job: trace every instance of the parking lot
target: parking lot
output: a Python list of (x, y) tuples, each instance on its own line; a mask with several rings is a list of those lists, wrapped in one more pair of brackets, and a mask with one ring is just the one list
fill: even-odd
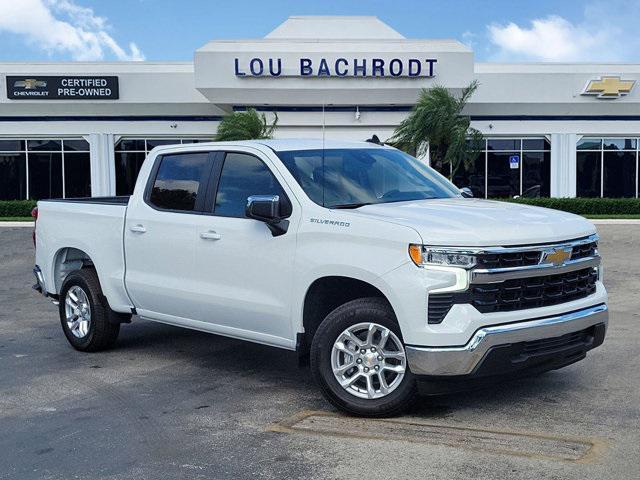
[(382, 421), (341, 418), (323, 399), (311, 381), (308, 367), (298, 367), (294, 353), (135, 319), (131, 325), (124, 325), (116, 348), (105, 353), (85, 354), (72, 350), (62, 334), (55, 306), (32, 290), (33, 249), (30, 228), (0, 228), (0, 479), (37, 479), (278, 478), (420, 478), (640, 479), (640, 253), (640, 225), (600, 225), (600, 250), (605, 260), (605, 281), (610, 293), (610, 327), (604, 345), (590, 353), (584, 361), (561, 370), (468, 393), (426, 398), (403, 418)]

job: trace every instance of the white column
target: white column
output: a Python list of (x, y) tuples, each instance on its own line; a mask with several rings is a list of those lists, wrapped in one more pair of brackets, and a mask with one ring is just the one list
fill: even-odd
[(91, 171), (91, 186), (92, 196), (111, 196), (116, 194), (115, 181), (115, 157), (114, 153), (115, 139), (114, 134), (109, 134), (93, 133), (85, 137), (90, 145), (90, 155), (91, 161), (90, 165)]
[(551, 182), (550, 189), (551, 197), (576, 197), (576, 147), (579, 135), (575, 134), (553, 133), (551, 136)]

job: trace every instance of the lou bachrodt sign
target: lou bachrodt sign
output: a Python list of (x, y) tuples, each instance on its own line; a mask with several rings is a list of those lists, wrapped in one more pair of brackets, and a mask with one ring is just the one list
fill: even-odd
[(118, 76), (7, 76), (7, 98), (17, 100), (95, 100), (104, 99), (113, 100), (119, 98)]
[(281, 76), (314, 77), (423, 77), (431, 78), (435, 76), (434, 66), (438, 60), (434, 58), (428, 58), (424, 59), (416, 58), (403, 59), (399, 58), (386, 59), (382, 58), (339, 58), (333, 59), (321, 58), (317, 59), (307, 58), (300, 58), (291, 65), (285, 65), (282, 58), (270, 58), (255, 57), (244, 62), (238, 58), (234, 58), (234, 73), (236, 77), (277, 77)]

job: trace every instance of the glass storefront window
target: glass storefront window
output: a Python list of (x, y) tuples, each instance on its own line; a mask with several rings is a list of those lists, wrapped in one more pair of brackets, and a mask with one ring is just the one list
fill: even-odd
[(62, 151), (62, 144), (61, 140), (55, 139), (44, 139), (40, 140), (27, 140), (27, 149), (31, 151)]
[(181, 144), (181, 140), (179, 139), (147, 139), (146, 142), (147, 145), (146, 150), (149, 151), (157, 146), (170, 145)]
[[(497, 198), (512, 197), (520, 194), (520, 151), (516, 152), (504, 152), (498, 153), (492, 152), (488, 152), (487, 157), (487, 197), (492, 198)], [(509, 159), (514, 156), (519, 157), (517, 168), (512, 166)]]
[[(65, 198), (87, 197), (91, 196), (90, 154), (89, 152), (70, 152), (64, 154), (64, 168)], [(65, 148), (67, 143), (65, 140)]]
[(63, 139), (59, 138), (52, 138), (28, 139), (0, 139), (0, 200), (61, 198), (65, 197), (90, 196), (91, 192), (90, 155), (88, 142), (80, 138)]
[(141, 151), (145, 152), (146, 148), (145, 139), (123, 139), (118, 142), (115, 147), (115, 151)]
[(485, 186), (485, 161), (484, 154), (481, 154), (478, 158), (466, 165), (460, 165), (453, 175), (453, 183), (458, 186), (469, 187), (472, 191), (475, 197), (480, 198), (484, 198), (486, 193)]
[(577, 150), (600, 150), (602, 145), (602, 139), (598, 138), (587, 138), (585, 137), (578, 141)]
[(29, 196), (33, 199), (40, 199), (59, 198), (63, 197), (62, 164), (62, 154), (58, 152), (41, 152), (37, 153), (31, 153), (28, 157), (29, 179)]
[(21, 151), (25, 151), (25, 144), (24, 140), (0, 140), (0, 151), (5, 152)]
[(82, 151), (89, 152), (90, 148), (89, 143), (85, 140), (81, 139), (77, 140), (71, 139), (64, 139), (63, 142), (63, 147), (64, 151)]
[(487, 150), (504, 151), (519, 151), (521, 148), (521, 139), (487, 139)]
[(146, 152), (116, 152), (115, 159), (116, 181), (116, 195), (130, 195), (134, 189), (138, 174), (146, 157)]
[(636, 197), (636, 152), (632, 151), (628, 152), (616, 152), (606, 151), (603, 155), (603, 197)]
[(0, 153), (0, 200), (20, 200), (26, 198), (26, 189), (27, 185), (26, 174), (26, 153), (11, 152)]
[(601, 197), (601, 152), (577, 152), (577, 178), (576, 193), (578, 197)]
[(212, 142), (213, 138), (191, 138), (126, 138), (119, 141), (115, 147), (116, 191), (116, 195), (128, 195), (132, 194), (137, 178), (138, 174), (147, 155), (155, 146), (207, 142)]
[(522, 196), (531, 198), (540, 197), (550, 197), (550, 173), (551, 169), (550, 152), (523, 152), (522, 165), (523, 170), (522, 181)]
[(616, 137), (612, 138), (584, 138), (579, 141), (577, 147), (577, 159), (576, 192), (578, 197), (605, 197), (614, 198), (638, 196), (638, 148), (640, 144), (637, 138), (629, 138)]
[(522, 139), (522, 149), (526, 151), (550, 151), (550, 142), (545, 138), (536, 138), (532, 139)]
[(603, 139), (603, 150), (636, 150), (636, 139), (622, 138), (616, 138), (612, 139), (611, 138), (607, 139)]
[(452, 178), (454, 184), (460, 188), (469, 187), (474, 193), (474, 197), (487, 198), (501, 198), (519, 195), (530, 197), (550, 196), (550, 143), (545, 137), (526, 137), (524, 138), (489, 138), (485, 140), (485, 145), (476, 160), (467, 166), (461, 165), (451, 176), (451, 166), (432, 163), (432, 167), (448, 178)]

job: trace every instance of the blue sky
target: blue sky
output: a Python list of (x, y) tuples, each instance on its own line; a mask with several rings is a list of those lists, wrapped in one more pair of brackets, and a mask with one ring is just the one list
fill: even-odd
[(221, 0), (0, 0), (0, 61), (131, 60), (170, 61), (191, 60), (195, 49), (213, 38), (261, 38), (290, 15), (375, 15), (408, 38), (454, 38), (471, 45), (478, 61), (611, 61), (640, 63), (640, 36), (637, 32), (637, 20), (640, 16), (640, 0), (536, 0), (394, 0)]

